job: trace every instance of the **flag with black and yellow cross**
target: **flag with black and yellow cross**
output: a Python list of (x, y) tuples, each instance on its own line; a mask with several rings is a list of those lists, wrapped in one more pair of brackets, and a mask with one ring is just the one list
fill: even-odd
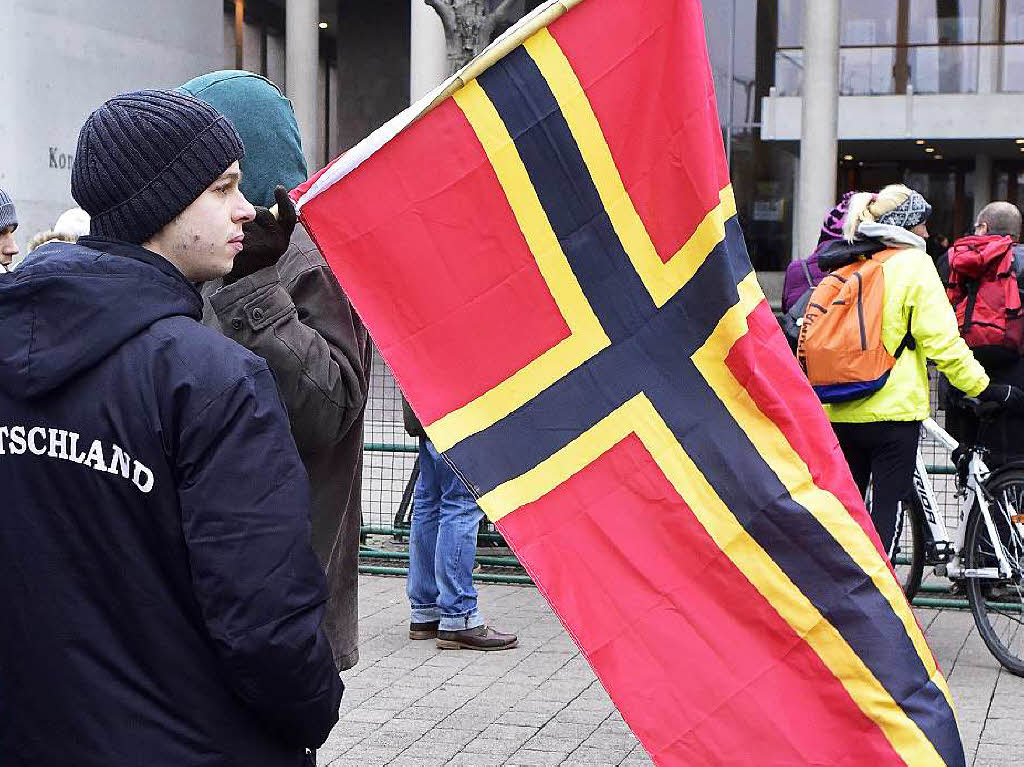
[(663, 765), (860, 765), (961, 766), (965, 760), (947, 686), (884, 556), (821, 406), (803, 378), (755, 279), (737, 221), (698, 0), (563, 0), (546, 4), (425, 102), (412, 107), (296, 191), (302, 216), (437, 447), (463, 478), (543, 592), (655, 763)]

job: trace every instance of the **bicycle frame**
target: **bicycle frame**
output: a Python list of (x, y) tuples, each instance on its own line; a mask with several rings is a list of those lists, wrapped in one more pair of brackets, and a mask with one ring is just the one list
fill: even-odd
[[(955, 558), (956, 551), (962, 548), (963, 541), (959, 540), (959, 547), (955, 548), (951, 545), (948, 531), (943, 517), (938, 511), (938, 505), (922, 453), (919, 446), (916, 456), (915, 470), (913, 479), (915, 490), (924, 512), (925, 523), (928, 528), (927, 540), (934, 549), (934, 558), (940, 566), (948, 563)], [(930, 418), (923, 422), (923, 428), (952, 452), (959, 444)]]
[[(937, 511), (937, 504), (921, 451), (918, 449), (915, 466), (914, 485), (923, 508), (931, 540), (940, 559), (935, 568), (936, 575), (944, 575), (954, 580), (966, 577), (989, 579), (1007, 578), (1011, 576), (1011, 569), (992, 520), (987, 496), (982, 487), (983, 479), (989, 475), (989, 470), (978, 451), (972, 451), (968, 468), (965, 486), (957, 489), (960, 500), (958, 522), (955, 540), (951, 542), (943, 517)], [(965, 543), (967, 517), (976, 501), (981, 511), (990, 539), (994, 544), (998, 567), (967, 569), (962, 566), (961, 557)], [(952, 453), (960, 444), (932, 419), (928, 418), (922, 424), (925, 431)]]

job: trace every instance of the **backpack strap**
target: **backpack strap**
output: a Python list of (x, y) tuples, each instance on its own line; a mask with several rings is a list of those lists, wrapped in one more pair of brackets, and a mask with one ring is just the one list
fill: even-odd
[(883, 263), (893, 256), (897, 255), (907, 248), (887, 248), (867, 256), (865, 258)]
[(912, 334), (911, 330), (913, 307), (911, 307), (908, 317), (908, 322), (907, 331), (901, 342), (895, 351), (893, 357), (898, 359), (904, 351), (908, 349), (912, 351), (916, 350), (916, 342)]
[(964, 283), (967, 294), (967, 302), (964, 313), (964, 321), (961, 333), (965, 333), (969, 331), (972, 323), (973, 313), (976, 304), (980, 283), (978, 280), (968, 280)]
[(808, 283), (808, 288), (813, 288), (814, 284), (809, 270), (808, 263), (807, 264), (808, 259), (802, 259), (800, 262), (803, 272)]
[[(908, 349), (912, 351), (916, 350), (916, 343), (911, 330), (913, 311), (913, 307), (911, 307), (908, 317), (907, 331), (893, 355), (895, 358), (899, 358), (903, 352)], [(893, 256), (905, 249), (902, 248), (888, 248), (868, 257), (870, 259), (883, 263)]]

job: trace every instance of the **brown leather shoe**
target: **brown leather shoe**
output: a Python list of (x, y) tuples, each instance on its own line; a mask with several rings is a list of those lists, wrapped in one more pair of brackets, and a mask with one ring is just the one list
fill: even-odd
[(448, 631), (438, 630), (437, 635), (436, 646), (440, 649), (465, 649), (487, 651), (493, 651), (511, 649), (517, 646), (518, 642), (517, 636), (513, 634), (501, 633), (490, 627), (482, 625), (475, 628), (457, 631)]
[(422, 640), (433, 639), (438, 636), (438, 631), (439, 621), (434, 621), (430, 622), (424, 622), (418, 623), (410, 622), (409, 627), (409, 638), (412, 640)]

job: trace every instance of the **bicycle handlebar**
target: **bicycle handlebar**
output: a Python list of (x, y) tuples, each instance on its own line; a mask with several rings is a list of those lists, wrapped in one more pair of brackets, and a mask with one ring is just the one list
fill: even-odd
[(1003, 403), (987, 401), (984, 402), (974, 397), (964, 397), (960, 401), (962, 407), (971, 411), (979, 418), (985, 420), (993, 418), (1001, 411), (1008, 408)]

